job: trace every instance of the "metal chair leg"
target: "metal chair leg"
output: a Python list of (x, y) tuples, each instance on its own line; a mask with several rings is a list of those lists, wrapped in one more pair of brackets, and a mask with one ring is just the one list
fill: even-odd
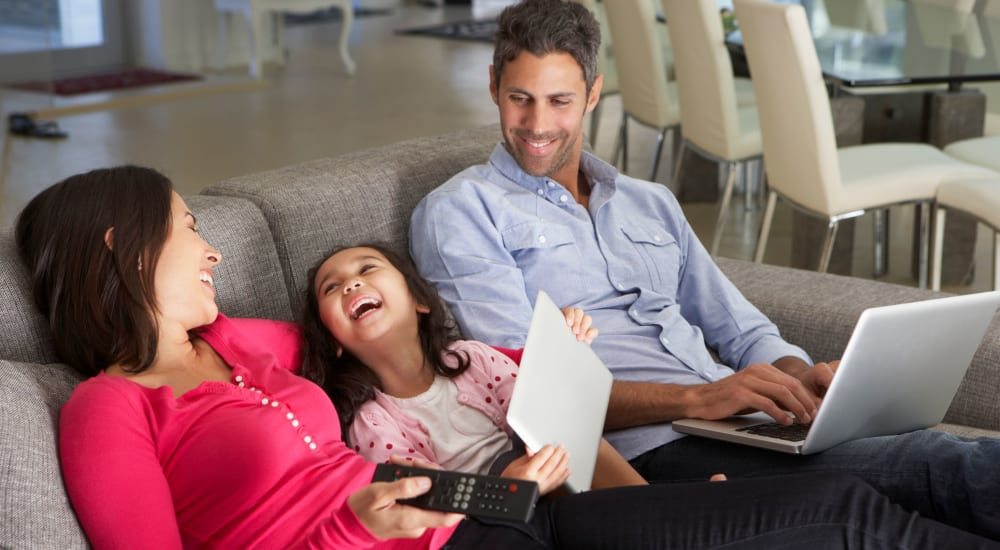
[(930, 206), (929, 202), (924, 202), (917, 205), (919, 212), (919, 240), (918, 263), (918, 287), (926, 290), (928, 281), (928, 273), (930, 238), (929, 225), (930, 227)]
[(656, 176), (658, 171), (660, 158), (662, 154), (663, 146), (667, 132), (670, 131), (670, 128), (662, 128), (658, 134), (656, 144), (654, 148), (654, 153), (652, 161), (652, 167), (649, 181), (654, 182), (656, 181)]
[(933, 228), (933, 242), (931, 268), (931, 289), (935, 291), (940, 291), (942, 266), (944, 228), (947, 214), (947, 210), (939, 205), (934, 205), (935, 212)]
[(688, 142), (684, 139), (682, 139), (679, 146), (672, 176), (670, 182), (673, 189), (679, 189), (679, 185), (684, 156), (686, 151)]
[(728, 169), (728, 173), (715, 228), (711, 245), (710, 252), (713, 256), (716, 255), (720, 244), (730, 201), (735, 184), (736, 166), (735, 162), (727, 163)]
[(619, 154), (620, 156), (621, 173), (627, 173), (628, 155), (628, 132), (627, 123), (628, 117), (626, 113), (622, 119), (619, 134), (619, 139), (614, 158), (615, 160), (615, 165), (619, 165)]
[(818, 271), (822, 273), (827, 272), (832, 252), (833, 245), (835, 240), (839, 222), (832, 220), (830, 220), (825, 238), (823, 244), (819, 261)]
[(1000, 289), (1000, 233), (995, 230), (993, 232), (993, 290)]
[(754, 256), (754, 263), (762, 263), (764, 252), (766, 248), (770, 229), (777, 198), (777, 194), (773, 191), (769, 191), (768, 198), (763, 217), (762, 224)]
[(873, 251), (873, 277), (880, 277), (886, 274), (888, 269), (888, 222), (889, 212), (887, 208), (878, 208), (873, 211), (874, 234), (873, 237), (874, 242)]

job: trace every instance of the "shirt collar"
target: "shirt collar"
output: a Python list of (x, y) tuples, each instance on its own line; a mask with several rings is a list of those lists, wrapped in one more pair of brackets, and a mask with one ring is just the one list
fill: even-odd
[[(506, 149), (504, 142), (500, 142), (495, 147), (491, 155), (489, 162), (499, 173), (511, 181), (524, 188), (533, 192), (551, 179), (543, 176), (532, 176), (524, 171)], [(588, 151), (582, 151), (580, 167), (583, 173), (587, 176), (592, 188), (592, 196), (599, 190), (603, 193), (613, 193), (618, 172), (616, 168)]]

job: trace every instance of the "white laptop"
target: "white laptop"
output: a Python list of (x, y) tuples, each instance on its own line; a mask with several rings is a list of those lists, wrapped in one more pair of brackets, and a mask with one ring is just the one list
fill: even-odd
[(675, 431), (796, 454), (816, 453), (850, 440), (882, 435), (894, 435), (935, 425), (942, 420), (1000, 303), (1000, 292), (994, 291), (868, 309), (862, 313), (845, 350), (838, 369), (812, 424), (804, 438), (795, 438), (766, 414), (758, 413), (713, 421), (690, 419), (674, 421)]
[(539, 291), (516, 380), (507, 412), (507, 422), (529, 448), (536, 451), (547, 444), (562, 444), (568, 452), (571, 473), (567, 483), (568, 489), (575, 492), (590, 490), (600, 439), (602, 435), (613, 376), (587, 343), (577, 341), (562, 312), (546, 293)]

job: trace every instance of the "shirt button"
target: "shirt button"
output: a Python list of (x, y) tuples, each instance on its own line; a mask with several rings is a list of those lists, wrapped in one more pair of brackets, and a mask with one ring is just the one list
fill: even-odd
[(637, 316), (637, 310), (633, 308), (633, 309), (630, 310), (630, 314), (633, 316)]
[(293, 420), (294, 418), (294, 414), (290, 412), (286, 414), (286, 418), (289, 420)]
[(544, 244), (547, 240), (545, 236), (544, 235), (540, 235), (538, 240), (540, 244), (541, 243)]
[(661, 342), (665, 345), (669, 345), (669, 339), (666, 337), (662, 337), (661, 340)]
[(660, 236), (659, 235), (655, 235), (654, 237), (654, 241), (659, 242), (662, 240)]
[(559, 201), (562, 203), (566, 203), (568, 199), (567, 195), (564, 194), (559, 197)]
[(316, 450), (317, 446), (316, 443), (309, 443), (309, 446), (310, 450)]
[(265, 406), (269, 404), (269, 399), (265, 397), (266, 398), (262, 398), (261, 403), (261, 404)]
[(537, 193), (539, 196), (543, 196), (544, 194), (544, 189), (539, 188), (537, 191)]
[(552, 181), (550, 179), (547, 183), (548, 187), (552, 188), (553, 187), (555, 186), (555, 183)]
[(279, 404), (277, 400), (271, 402), (271, 406), (277, 408)]
[(291, 424), (292, 424), (293, 427), (298, 427), (299, 425), (299, 421), (297, 420), (292, 420)]
[(242, 375), (238, 375), (233, 379), (237, 382), (241, 382), (243, 381), (243, 377)]
[(304, 437), (304, 441), (307, 443), (311, 443), (312, 441), (312, 440), (311, 436), (307, 435)]

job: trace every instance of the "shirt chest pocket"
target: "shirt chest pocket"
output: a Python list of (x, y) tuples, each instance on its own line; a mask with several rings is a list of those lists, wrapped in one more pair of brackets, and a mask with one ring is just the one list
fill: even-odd
[(640, 286), (644, 286), (667, 296), (675, 296), (679, 282), (682, 263), (682, 255), (679, 244), (673, 236), (661, 228), (644, 226), (622, 226), (622, 230), (635, 253), (633, 266), (636, 276), (640, 278)]
[(572, 231), (568, 227), (541, 221), (533, 221), (515, 225), (500, 231), (504, 246), (514, 259), (523, 274), (528, 295), (533, 298), (539, 289), (543, 289), (550, 293), (557, 302), (573, 302), (579, 298), (578, 293), (582, 284), (581, 270), (584, 263)]

